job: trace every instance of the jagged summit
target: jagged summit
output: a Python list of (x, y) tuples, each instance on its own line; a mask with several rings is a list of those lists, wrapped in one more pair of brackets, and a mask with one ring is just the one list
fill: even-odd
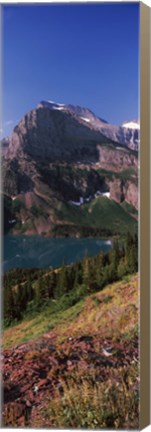
[(41, 101), (39, 105), (37, 106), (40, 107), (48, 108), (51, 110), (55, 110), (67, 112), (76, 116), (80, 118), (84, 121), (88, 123), (89, 122), (95, 122), (95, 124), (99, 126), (100, 125), (109, 123), (107, 121), (97, 116), (93, 113), (93, 111), (88, 108), (82, 107), (80, 105), (66, 104), (56, 102), (51, 100), (46, 100), (48, 101)]
[(8, 158), (23, 157), (24, 153), (34, 156), (44, 158), (48, 157), (52, 160), (64, 159), (69, 161), (77, 160), (90, 161), (97, 159), (97, 144), (108, 144), (113, 142), (137, 151), (139, 146), (139, 125), (136, 120), (125, 122), (120, 126), (113, 125), (93, 113), (90, 109), (76, 105), (60, 103), (50, 100), (46, 101), (42, 100), (37, 107), (26, 114), (14, 129), (13, 133), (9, 137), (2, 140), (1, 147), (1, 154)]
[(64, 109), (65, 105), (66, 106), (65, 104), (61, 104), (51, 100), (47, 100), (47, 101), (42, 100), (38, 105), (38, 109), (40, 106), (40, 108), (42, 107), (52, 109), (56, 109), (60, 110)]
[(52, 100), (48, 100), (46, 101), (42, 101), (38, 104), (38, 108), (46, 108), (50, 110), (60, 111), (60, 112), (69, 114), (78, 120), (78, 121), (92, 130), (101, 132), (105, 137), (109, 139), (119, 143), (134, 150), (138, 150), (139, 144), (139, 134), (140, 126), (138, 120), (132, 120), (126, 121), (121, 125), (114, 125), (109, 123), (105, 120), (95, 114), (94, 112), (87, 108), (76, 105), (60, 103), (56, 102)]

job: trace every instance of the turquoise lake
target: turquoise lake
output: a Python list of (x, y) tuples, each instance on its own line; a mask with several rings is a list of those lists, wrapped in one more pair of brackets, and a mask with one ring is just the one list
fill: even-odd
[(112, 247), (112, 242), (109, 240), (103, 240), (95, 238), (46, 238), (39, 236), (17, 236), (5, 235), (3, 243), (3, 270), (4, 272), (14, 268), (41, 268), (56, 267), (63, 264), (63, 262), (69, 264), (82, 259), (86, 251), (89, 256), (93, 256), (102, 251), (105, 252), (109, 251)]

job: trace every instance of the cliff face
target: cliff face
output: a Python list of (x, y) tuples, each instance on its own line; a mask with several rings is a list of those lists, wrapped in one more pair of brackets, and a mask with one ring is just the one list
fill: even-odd
[(127, 126), (123, 125), (124, 126), (117, 126), (106, 124), (108, 125), (103, 125), (100, 130), (106, 137), (118, 143), (120, 143), (129, 148), (133, 150), (138, 151), (139, 148), (140, 136), (139, 124), (135, 122), (136, 128), (135, 128), (130, 125), (134, 123), (128, 123)]
[(122, 203), (123, 201), (127, 201), (128, 203), (133, 205), (137, 210), (138, 208), (138, 185), (131, 181), (120, 179), (115, 178), (113, 181), (108, 181), (110, 193), (110, 198), (119, 203)]
[(128, 180), (127, 185), (125, 192), (125, 200), (129, 203), (133, 205), (137, 210), (139, 206), (138, 193), (138, 185), (134, 183), (132, 183), (129, 181)]
[[(40, 104), (37, 108), (26, 114), (16, 127), (7, 141), (3, 155), (3, 192), (12, 199), (12, 213), (17, 223), (10, 225), (11, 232), (16, 232), (16, 225), (25, 233), (39, 232), (51, 232), (52, 228), (59, 222), (62, 217), (58, 211), (63, 203), (69, 206), (69, 212), (66, 222), (70, 224), (70, 217), (73, 212), (73, 208), (78, 208), (82, 216), (82, 206), (90, 204), (93, 200), (103, 196), (120, 204), (125, 200), (138, 209), (137, 175), (138, 165), (138, 153), (113, 142), (105, 137), (96, 127), (96, 121), (93, 114), (87, 111), (82, 112), (78, 106), (75, 113), (73, 107), (69, 106), (64, 109), (51, 109), (46, 105)], [(100, 119), (98, 120), (105, 126), (106, 122)], [(19, 200), (19, 207), (14, 203)]]
[(107, 169), (107, 170), (118, 171), (118, 172), (128, 168), (130, 167), (135, 168), (139, 167), (138, 166), (138, 157), (136, 153), (124, 148), (120, 146), (109, 146), (99, 145), (97, 146), (99, 153), (99, 162), (101, 167)]
[(77, 161), (79, 157), (81, 161), (97, 160), (97, 155), (96, 142), (107, 142), (107, 138), (103, 137), (101, 133), (93, 130), (80, 123), (70, 114), (54, 111), (47, 108), (39, 108), (28, 113), (21, 121), (15, 129), (10, 139), (10, 143), (6, 155), (6, 159), (29, 157), (36, 161), (40, 158), (42, 160), (47, 160), (48, 157), (50, 161), (62, 160), (71, 162)]
[(105, 120), (99, 117), (93, 113), (90, 109), (72, 105), (59, 104), (52, 101), (42, 101), (38, 106), (42, 108), (46, 108), (50, 110), (55, 110), (63, 112), (69, 113), (73, 116), (80, 122), (87, 125), (91, 129), (101, 132), (105, 137), (117, 143), (121, 143), (125, 147), (138, 151), (139, 147), (140, 139), (140, 126), (137, 120), (126, 122), (121, 125), (114, 125), (109, 123)]

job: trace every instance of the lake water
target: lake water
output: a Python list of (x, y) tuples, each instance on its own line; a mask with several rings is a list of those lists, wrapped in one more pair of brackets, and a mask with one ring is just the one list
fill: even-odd
[(4, 236), (3, 249), (3, 270), (6, 271), (13, 268), (41, 268), (56, 267), (60, 265), (64, 262), (68, 264), (82, 259), (86, 251), (89, 256), (95, 255), (102, 251), (106, 252), (110, 250), (112, 246), (112, 242), (109, 240), (102, 240), (95, 238), (82, 238), (78, 239), (74, 238), (44, 238), (40, 236), (15, 236), (8, 235)]

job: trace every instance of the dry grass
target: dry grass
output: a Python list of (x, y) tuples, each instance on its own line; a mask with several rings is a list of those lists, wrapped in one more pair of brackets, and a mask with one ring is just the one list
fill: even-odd
[[(33, 408), (30, 427), (40, 427), (44, 426), (57, 428), (116, 429), (139, 429), (139, 366), (133, 342), (137, 344), (138, 332), (138, 303), (139, 298), (138, 287), (138, 275), (134, 275), (128, 279), (109, 285), (100, 292), (90, 295), (64, 311), (55, 312), (49, 308), (42, 312), (33, 319), (26, 321), (4, 331), (4, 347), (14, 346), (27, 340), (35, 339), (42, 335), (49, 341), (53, 340), (56, 349), (54, 356), (64, 362), (59, 365), (52, 367), (48, 373), (48, 377), (51, 383), (51, 391), (45, 400), (45, 404), (40, 407), (35, 406), (35, 416)], [(105, 340), (113, 341), (113, 354), (110, 358), (110, 364), (106, 365), (108, 360), (104, 358), (105, 363), (94, 366), (97, 356), (103, 361), (101, 349)], [(42, 353), (35, 345), (24, 357), (25, 362), (37, 362)], [(95, 346), (78, 341), (76, 337), (85, 335), (92, 337)], [(80, 352), (80, 345), (82, 352), (78, 360), (70, 359), (73, 354)], [(89, 359), (89, 351), (90, 347), (96, 358)], [(66, 362), (66, 356), (70, 360), (69, 368)], [(120, 352), (124, 355), (120, 361)]]
[(100, 429), (104, 428), (123, 429), (138, 429), (139, 426), (138, 421), (139, 416), (138, 407), (138, 401), (139, 397), (137, 377), (137, 370), (131, 366), (128, 372), (128, 378), (124, 379), (127, 371), (123, 368), (116, 371), (111, 369), (110, 374), (110, 378), (108, 381), (101, 383), (95, 383), (85, 380), (78, 382), (78, 376), (73, 380), (66, 383), (62, 382), (60, 386), (49, 403), (48, 407), (45, 411), (45, 418), (50, 420), (50, 425), (59, 428), (91, 428)]
[(101, 335), (105, 337), (112, 337), (116, 338), (119, 334), (122, 335), (131, 331), (138, 323), (138, 305), (139, 301), (138, 284), (138, 275), (134, 275), (129, 282), (123, 281), (117, 282), (107, 286), (104, 290), (90, 296), (64, 311), (56, 312), (52, 312), (49, 308), (34, 318), (28, 321), (24, 321), (17, 325), (9, 328), (4, 331), (3, 342), (4, 349), (29, 340), (34, 339), (44, 334), (55, 330), (55, 332), (58, 343), (61, 342), (70, 336), (78, 336), (86, 333), (92, 335), (101, 331)]
[[(138, 308), (139, 304), (138, 281), (138, 275), (132, 277), (129, 283), (122, 281), (109, 285), (105, 289), (98, 293), (87, 297), (84, 303), (82, 312), (73, 320), (67, 324), (66, 321), (59, 329), (58, 340), (70, 335), (74, 336), (78, 336), (86, 333), (90, 335), (96, 334), (96, 333), (101, 331), (101, 335), (105, 337), (112, 337), (116, 338), (119, 334), (124, 334), (133, 330), (138, 323)], [(106, 301), (107, 298), (111, 300)]]

